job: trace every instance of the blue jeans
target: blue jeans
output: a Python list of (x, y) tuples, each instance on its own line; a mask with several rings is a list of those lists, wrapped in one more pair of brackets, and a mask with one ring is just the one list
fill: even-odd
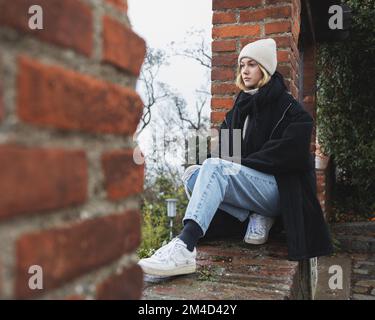
[(280, 214), (279, 201), (279, 195), (276, 181), (274, 176), (269, 174), (264, 173), (233, 162), (218, 158), (207, 158), (200, 167), (195, 170), (185, 183), (189, 191), (192, 192), (190, 200), (187, 207), (183, 221), (190, 219), (195, 221), (202, 229), (205, 234), (218, 208), (223, 210), (236, 218), (242, 222), (248, 217), (251, 212), (271, 217), (275, 217)]

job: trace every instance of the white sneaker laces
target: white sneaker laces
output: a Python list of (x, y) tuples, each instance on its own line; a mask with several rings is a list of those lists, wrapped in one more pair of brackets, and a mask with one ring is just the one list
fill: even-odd
[(179, 243), (178, 238), (175, 238), (171, 240), (167, 245), (163, 246), (157, 250), (154, 254), (154, 257), (156, 257), (160, 259), (161, 260), (165, 261), (169, 259), (170, 259), (171, 255), (173, 252), (175, 248)]

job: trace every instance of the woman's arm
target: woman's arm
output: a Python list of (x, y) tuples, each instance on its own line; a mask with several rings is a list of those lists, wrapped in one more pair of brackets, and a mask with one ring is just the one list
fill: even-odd
[[(305, 111), (300, 113), (293, 120), (284, 131), (281, 138), (268, 140), (259, 151), (253, 153), (247, 157), (241, 159), (241, 164), (259, 171), (271, 174), (280, 174), (292, 172), (304, 171), (310, 169), (313, 165), (310, 150), (311, 135), (313, 127), (313, 121), (310, 115)], [(238, 162), (233, 156), (229, 160)]]

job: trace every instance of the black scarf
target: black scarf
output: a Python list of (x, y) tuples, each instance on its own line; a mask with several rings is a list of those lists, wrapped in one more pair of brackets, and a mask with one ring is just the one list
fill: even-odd
[(272, 106), (286, 89), (283, 77), (277, 70), (272, 76), (269, 82), (258, 90), (258, 92), (253, 95), (241, 91), (234, 107), (232, 120), (230, 129), (245, 129), (243, 126), (247, 115), (249, 115), (249, 119), (245, 137), (242, 140), (241, 152), (242, 156), (247, 156), (252, 153), (258, 151), (267, 140), (272, 129), (272, 118), (271, 114), (272, 110)]

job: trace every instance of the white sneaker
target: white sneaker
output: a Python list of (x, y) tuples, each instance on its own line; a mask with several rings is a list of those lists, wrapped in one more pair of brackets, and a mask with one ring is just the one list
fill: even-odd
[(154, 275), (159, 276), (173, 276), (177, 275), (194, 273), (196, 270), (196, 249), (192, 252), (188, 250), (186, 245), (180, 238), (175, 238), (167, 244), (158, 249), (151, 257), (147, 258), (141, 259), (138, 263), (146, 274)]
[(274, 218), (263, 216), (255, 213), (250, 215), (249, 222), (244, 240), (246, 243), (253, 244), (263, 244), (267, 241), (269, 232), (275, 220)]

